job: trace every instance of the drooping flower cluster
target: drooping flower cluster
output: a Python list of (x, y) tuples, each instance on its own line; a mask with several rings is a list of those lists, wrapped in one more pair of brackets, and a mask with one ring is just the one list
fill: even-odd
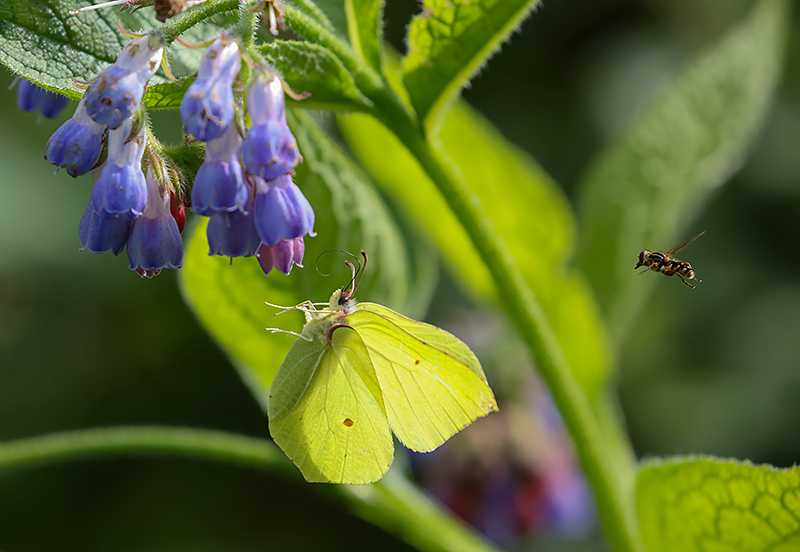
[[(157, 70), (163, 56), (164, 38), (158, 34), (148, 34), (134, 39), (125, 47), (114, 64), (105, 69), (88, 87), (72, 118), (64, 123), (48, 141), (46, 159), (75, 177), (85, 174), (94, 168), (96, 177), (92, 194), (79, 225), (79, 234), (83, 248), (96, 253), (110, 251), (116, 255), (127, 247), (130, 269), (150, 278), (164, 268), (176, 268), (181, 265), (182, 253), (179, 224), (181, 212), (171, 213), (171, 207), (179, 190), (175, 187), (181, 178), (169, 178), (169, 163), (152, 151), (153, 144), (148, 145), (146, 117), (140, 107), (147, 83)], [(149, 146), (151, 153), (146, 177), (143, 167), (143, 157)], [(107, 160), (101, 160), (104, 143), (107, 144)]]
[[(147, 84), (163, 59), (165, 42), (158, 32), (132, 39), (115, 62), (90, 83), (73, 116), (49, 138), (46, 159), (76, 177), (94, 170), (95, 186), (78, 228), (83, 248), (96, 253), (127, 251), (131, 269), (150, 278), (164, 268), (180, 268), (183, 250), (180, 234), (185, 221), (184, 202), (199, 214), (210, 218), (207, 230), (210, 255), (237, 257), (255, 256), (266, 274), (274, 268), (288, 275), (294, 265), (302, 266), (305, 234), (313, 235), (314, 210), (292, 179), (294, 168), (303, 160), (286, 119), (284, 86), (278, 74), (270, 68), (259, 68), (246, 90), (246, 106), (233, 88), (241, 69), (242, 53), (239, 44), (225, 32), (204, 51), (196, 77), (183, 97), (180, 112), (188, 138), (205, 143), (205, 159), (196, 174), (190, 198), (182, 193), (182, 175), (149, 131), (142, 100)], [(245, 130), (247, 114), (253, 124)]]
[(209, 254), (233, 257), (256, 256), (265, 274), (274, 267), (287, 275), (294, 264), (301, 266), (304, 250), (303, 235), (313, 235), (314, 213), (309, 203), (292, 179), (292, 171), (302, 160), (295, 139), (287, 125), (283, 85), (278, 75), (272, 70), (262, 70), (246, 91), (247, 111), (253, 124), (245, 133), (236, 115), (232, 87), (240, 66), (240, 53), (238, 45), (223, 35), (207, 49), (201, 61), (197, 79), (188, 89), (181, 106), (181, 116), (187, 131), (206, 144), (206, 157), (196, 176), (192, 192), (192, 204), (195, 211), (210, 218), (207, 230)]

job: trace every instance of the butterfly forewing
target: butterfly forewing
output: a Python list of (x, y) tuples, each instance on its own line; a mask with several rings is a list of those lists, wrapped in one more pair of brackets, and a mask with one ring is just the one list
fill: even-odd
[(418, 339), (435, 348), (445, 351), (451, 356), (469, 367), (485, 381), (485, 375), (478, 359), (466, 344), (451, 334), (435, 326), (413, 320), (378, 304), (365, 302), (357, 304), (358, 309), (369, 311), (384, 317), (392, 323)]
[(363, 302), (344, 320), (358, 332), (367, 348), (378, 379), (391, 428), (404, 445), (415, 451), (429, 451), (435, 449), (457, 432), (475, 420), (497, 409), (494, 395), (486, 382), (478, 361), (464, 343), (443, 330), (406, 318), (384, 307)]
[(357, 332), (350, 328), (340, 327), (333, 331), (331, 344), (327, 345), (325, 336), (319, 336), (311, 342), (299, 338), (293, 345), (272, 385), (269, 403), (269, 427), (273, 439), (297, 466), (308, 481), (361, 484), (375, 481), (381, 478), (391, 463), (393, 455), (392, 439), (377, 377), (365, 345)]

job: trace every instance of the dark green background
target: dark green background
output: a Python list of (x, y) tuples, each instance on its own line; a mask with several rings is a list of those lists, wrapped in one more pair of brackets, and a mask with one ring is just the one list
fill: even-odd
[[(230, 365), (199, 327), (179, 297), (174, 272), (147, 281), (127, 271), (127, 259), (78, 251), (77, 224), (91, 190), (91, 178), (71, 179), (42, 160), (45, 141), (63, 119), (40, 122), (15, 108), (15, 92), (0, 88), (0, 439), (5, 440), (69, 429), (124, 424), (169, 424), (214, 428), (267, 437), (267, 420)], [(788, 466), (800, 459), (800, 238), (800, 44), (793, 32), (782, 82), (767, 124), (741, 171), (717, 193), (691, 229), (708, 233), (679, 256), (691, 261), (703, 282), (693, 292), (674, 279), (663, 279), (620, 355), (622, 401), (638, 455), (708, 453)], [(181, 460), (129, 459), (75, 463), (0, 475), (0, 550), (272, 550), (407, 549), (382, 531), (342, 513), (318, 488), (245, 470)], [(601, 147), (669, 76), (701, 48), (717, 39), (745, 10), (749, 2), (644, 0), (640, 1), (563, 0), (544, 3), (465, 92), (466, 98), (497, 124), (510, 139), (530, 151), (573, 198), (584, 167)], [(398, 47), (415, 2), (389, 0), (387, 38)], [(169, 116), (155, 123), (175, 133), (179, 119)], [(453, 308), (451, 295), (434, 305)], [(668, 250), (674, 243), (641, 245)], [(638, 251), (630, 251), (632, 269)]]

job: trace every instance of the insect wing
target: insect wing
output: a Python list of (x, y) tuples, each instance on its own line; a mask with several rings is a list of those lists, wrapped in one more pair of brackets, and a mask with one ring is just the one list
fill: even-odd
[(391, 428), (404, 445), (415, 451), (430, 451), (441, 445), (454, 434), (480, 417), (497, 410), (495, 398), (477, 359), (465, 344), (444, 330), (406, 318), (385, 307), (370, 303), (360, 303), (355, 311), (346, 317), (345, 321), (358, 331), (366, 346), (377, 375)]
[(486, 382), (486, 377), (478, 359), (466, 344), (451, 334), (437, 327), (408, 318), (388, 308), (377, 303), (358, 303), (358, 309), (369, 311), (384, 317), (403, 330), (431, 346), (444, 351), (471, 369)]
[(670, 250), (665, 253), (666, 255), (670, 255), (679, 251), (701, 236), (706, 232), (704, 231), (699, 234), (691, 238), (685, 242), (678, 246)]
[(391, 434), (377, 377), (366, 348), (356, 331), (346, 326), (334, 329), (330, 347), (320, 335), (311, 342), (299, 338), (292, 346), (271, 387), (268, 412), (270, 432), (275, 442), (298, 467), (307, 481), (358, 484), (374, 482), (382, 477), (392, 463), (393, 449)]

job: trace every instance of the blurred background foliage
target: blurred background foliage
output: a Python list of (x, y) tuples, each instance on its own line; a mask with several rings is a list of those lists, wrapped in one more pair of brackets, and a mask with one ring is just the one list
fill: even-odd
[[(127, 259), (78, 252), (77, 224), (91, 190), (91, 180), (55, 175), (42, 157), (45, 141), (62, 120), (40, 122), (16, 109), (14, 92), (1, 87), (0, 98), (0, 440), (78, 428), (140, 423), (198, 426), (267, 437), (267, 421), (255, 399), (182, 302), (174, 273), (167, 271), (149, 282), (127, 271)], [(793, 422), (800, 414), (800, 278), (800, 155), (800, 34), (794, 13), (783, 77), (766, 124), (740, 171), (716, 193), (684, 239), (704, 229), (708, 233), (677, 257), (691, 261), (703, 283), (693, 292), (676, 280), (654, 275), (656, 291), (617, 353), (621, 401), (637, 456), (704, 453), (788, 466), (800, 459), (800, 442)], [(321, 488), (244, 470), (184, 461), (135, 459), (82, 462), (0, 476), (0, 550), (280, 550), (409, 549), (384, 532), (341, 512)], [(750, 1), (564, 0), (543, 3), (463, 95), (513, 142), (531, 153), (571, 198), (593, 156), (693, 54), (715, 41), (745, 13)], [(499, 499), (504, 490), (484, 489), (496, 469), (512, 470), (497, 434), (508, 435), (539, 467), (569, 465), (558, 437), (547, 438), (552, 416), (538, 383), (501, 376), (527, 362), (496, 313), (471, 307), (443, 273), (427, 319), (457, 332), (475, 348), (500, 396), (518, 398), (503, 418), (481, 420), (433, 455), (410, 459), (425, 486), (506, 548), (565, 550), (597, 550), (589, 512), (572, 512), (569, 540), (551, 515), (520, 519), (518, 526), (498, 528), (486, 515), (501, 508), (522, 508)], [(401, 51), (405, 27), (419, 6), (413, 0), (388, 0), (386, 39)], [(155, 132), (166, 141), (178, 139), (179, 120), (175, 113), (158, 113)], [(438, 456), (463, 469), (447, 474), (430, 467)], [(666, 251), (678, 243), (639, 244)], [(536, 404), (534, 424), (525, 404)], [(544, 482), (529, 480), (534, 495)], [(581, 501), (580, 483), (569, 487)], [(631, 278), (637, 252), (631, 251)]]

